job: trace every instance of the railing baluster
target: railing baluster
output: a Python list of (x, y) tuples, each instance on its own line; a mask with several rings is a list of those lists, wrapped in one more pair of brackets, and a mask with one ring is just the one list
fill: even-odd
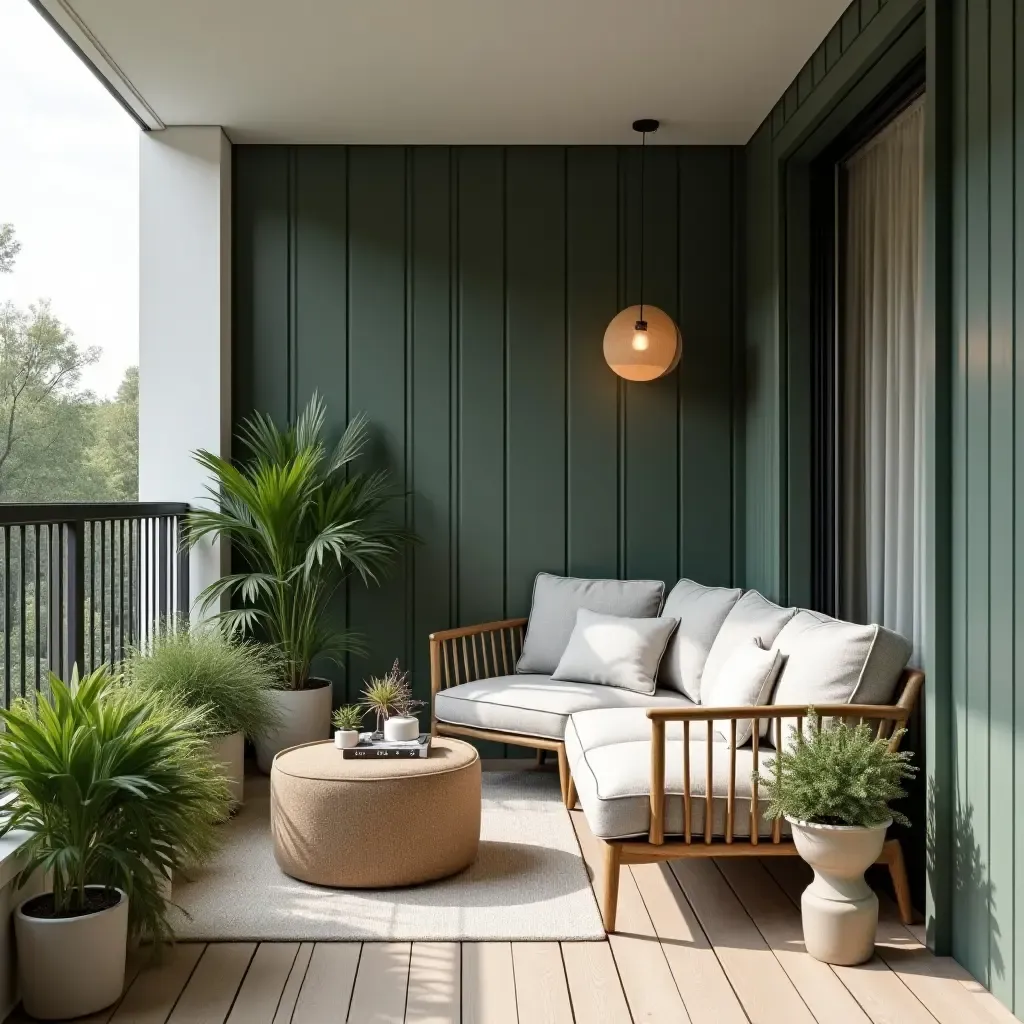
[(26, 525), (22, 524), (19, 528), (20, 556), (20, 601), (19, 605), (20, 613), (19, 629), (20, 639), (20, 693), (23, 698), (26, 694), (26, 643), (27, 619), (26, 612), (27, 608), (26, 593), (26, 546), (25, 541)]
[(100, 610), (99, 620), (100, 640), (100, 663), (106, 663), (106, 539), (106, 522), (101, 522), (93, 526), (98, 525), (100, 530)]
[(135, 583), (135, 549), (134, 538), (137, 527), (137, 521), (131, 520), (128, 524), (128, 545), (129, 549), (128, 584), (128, 613), (129, 617), (128, 628), (128, 641), (130, 646), (135, 643), (136, 632), (135, 627), (137, 611), (135, 604), (135, 597), (137, 590)]
[(12, 623), (11, 618), (12, 606), (10, 588), (10, 546), (10, 528), (5, 526), (3, 530), (4, 566), (4, 619), (3, 623), (4, 639), (4, 684), (5, 708), (9, 708), (11, 703), (12, 666), (11, 661), (11, 641)]
[(34, 577), (35, 625), (35, 653), (36, 673), (35, 682), (37, 693), (40, 689), (42, 679), (41, 666), (42, 651), (41, 640), (41, 629), (42, 611), (40, 575), (40, 537), (41, 527), (37, 523), (34, 528), (34, 552), (35, 556)]

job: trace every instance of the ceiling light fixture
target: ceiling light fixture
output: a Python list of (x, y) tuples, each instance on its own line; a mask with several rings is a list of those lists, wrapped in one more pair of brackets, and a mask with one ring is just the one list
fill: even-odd
[(652, 119), (641, 119), (633, 122), (632, 128), (641, 134), (640, 243), (639, 276), (640, 303), (623, 310), (613, 318), (605, 332), (603, 348), (606, 361), (614, 372), (625, 379), (635, 381), (648, 381), (658, 379), (675, 369), (681, 356), (681, 338), (678, 328), (670, 316), (660, 309), (643, 303), (644, 273), (644, 222), (646, 135), (659, 129), (659, 121)]

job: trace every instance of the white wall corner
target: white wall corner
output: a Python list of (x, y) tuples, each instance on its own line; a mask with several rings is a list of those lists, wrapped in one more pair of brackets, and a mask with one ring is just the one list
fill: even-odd
[[(140, 143), (140, 421), (139, 426), (140, 500), (202, 503), (207, 477), (191, 456), (200, 447), (227, 459), (231, 443), (231, 145), (220, 127), (170, 127), (158, 133), (142, 133)], [(194, 550), (190, 562), (190, 594), (193, 601), (203, 588), (229, 570), (227, 545), (205, 544)]]

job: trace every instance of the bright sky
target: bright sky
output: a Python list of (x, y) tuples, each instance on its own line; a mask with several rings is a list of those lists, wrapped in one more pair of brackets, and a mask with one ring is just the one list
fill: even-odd
[(138, 127), (87, 68), (25, 0), (0, 0), (0, 223), (12, 222), (22, 246), (12, 274), (0, 276), (0, 302), (10, 299), (21, 308), (44, 297), (51, 299), (53, 310), (81, 346), (100, 345), (102, 360), (88, 370), (83, 386), (107, 397), (115, 392), (126, 367), (138, 362)]

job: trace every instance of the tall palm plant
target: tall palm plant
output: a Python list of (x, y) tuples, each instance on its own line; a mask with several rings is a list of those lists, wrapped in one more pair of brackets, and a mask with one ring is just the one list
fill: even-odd
[(244, 563), (244, 571), (222, 577), (199, 595), (200, 607), (207, 612), (227, 598), (236, 606), (214, 614), (232, 631), (256, 635), (278, 647), (284, 659), (288, 687), (304, 689), (313, 659), (321, 655), (338, 660), (344, 653), (364, 651), (359, 635), (330, 626), (327, 607), (341, 582), (355, 574), (367, 585), (378, 584), (410, 534), (383, 514), (390, 495), (388, 471), (362, 472), (352, 468), (365, 446), (368, 434), (366, 417), (358, 414), (349, 424), (332, 451), (324, 441), (325, 405), (316, 393), (293, 426), (281, 431), (268, 416), (258, 413), (245, 420), (238, 434), (249, 454), (238, 466), (202, 449), (193, 456), (215, 478), (207, 489), (217, 507), (193, 510), (187, 519), (190, 545), (208, 536), (226, 538)]

